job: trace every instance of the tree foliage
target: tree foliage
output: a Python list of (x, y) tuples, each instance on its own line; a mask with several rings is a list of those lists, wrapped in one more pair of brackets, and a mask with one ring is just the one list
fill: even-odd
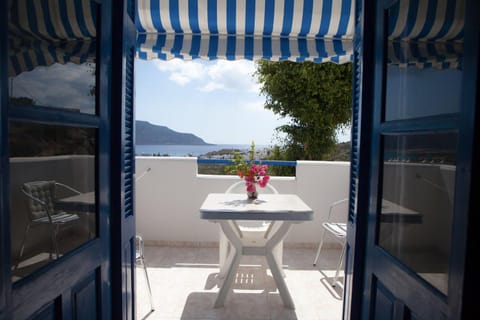
[(290, 123), (276, 129), (285, 134), (282, 150), (288, 160), (320, 160), (325, 158), (336, 144), (336, 130), (344, 128), (350, 123), (351, 114), (352, 64), (337, 65), (330, 63), (317, 63), (309, 62), (297, 63), (288, 61), (276, 62), (262, 60), (257, 62), (257, 68), (255, 75), (261, 85), (261, 94), (266, 96), (265, 108), (271, 110), (278, 115), (289, 119)]

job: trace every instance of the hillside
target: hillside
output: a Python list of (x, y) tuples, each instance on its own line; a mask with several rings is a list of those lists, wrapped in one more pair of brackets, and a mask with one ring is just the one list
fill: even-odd
[(146, 121), (136, 121), (136, 144), (141, 145), (209, 145), (204, 140), (190, 133), (182, 133), (172, 130), (165, 126), (153, 125)]

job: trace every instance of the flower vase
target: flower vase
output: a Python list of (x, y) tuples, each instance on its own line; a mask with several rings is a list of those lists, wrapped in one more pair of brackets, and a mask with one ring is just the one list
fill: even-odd
[(249, 200), (254, 200), (258, 198), (258, 193), (256, 183), (252, 183), (247, 186), (247, 195)]
[(247, 192), (248, 199), (250, 200), (254, 200), (258, 198), (258, 192), (256, 191), (252, 191), (254, 192)]

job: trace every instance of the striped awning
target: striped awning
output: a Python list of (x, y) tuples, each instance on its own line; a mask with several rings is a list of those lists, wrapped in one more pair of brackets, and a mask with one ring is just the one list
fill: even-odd
[[(137, 41), (138, 57), (142, 59), (159, 59), (168, 60), (173, 58), (190, 59), (200, 58), (209, 59), (256, 59), (328, 62), (342, 63), (352, 61), (354, 0), (267, 0), (263, 1), (247, 0), (179, 0), (175, 1), (161, 0), (137, 0), (137, 27), (139, 34)], [(389, 10), (388, 27), (388, 37), (389, 41), (388, 62), (402, 67), (414, 65), (418, 67), (457, 68), (461, 66), (463, 32), (465, 8), (465, 0), (422, 1), (404, 0), (395, 3)]]
[(352, 61), (352, 43), (354, 27), (354, 0), (266, 0), (262, 1), (248, 0), (137, 0), (137, 29), (139, 33), (137, 40), (138, 56), (143, 59), (167, 59), (175, 58), (190, 59), (201, 58), (213, 60), (218, 58), (231, 60), (240, 59), (256, 60), (258, 59), (327, 62), (342, 63)]
[(414, 66), (421, 69), (427, 68), (446, 69), (462, 69), (463, 43), (459, 42), (451, 42), (439, 41), (433, 42), (411, 41), (388, 41), (388, 61), (389, 65), (396, 65), (402, 68), (410, 66)]
[(152, 34), (139, 34), (137, 38), (137, 49), (138, 57), (142, 59), (156, 59), (169, 60), (173, 58), (188, 60), (199, 58), (212, 60), (216, 59), (237, 60), (241, 59), (254, 60), (263, 59), (275, 61), (289, 60), (298, 62), (305, 61), (343, 63), (352, 61), (353, 44), (351, 40), (331, 39), (314, 39), (278, 37), (229, 36), (221, 35), (196, 35), (168, 34), (164, 35)]
[(465, 0), (405, 0), (396, 2), (389, 10), (388, 21), (388, 39), (394, 41), (400, 41), (435, 42), (458, 41), (463, 39), (463, 34), (465, 14)]
[(75, 63), (96, 62), (96, 12), (97, 6), (94, 1), (80, 0), (9, 0), (9, 47), (8, 52), (9, 58), (8, 71), (10, 76), (14, 76), (26, 71), (32, 70), (38, 66), (48, 66), (55, 63), (65, 63), (70, 62)]
[(65, 64), (69, 62), (77, 64), (88, 63), (94, 63), (96, 60), (96, 42), (93, 40), (87, 40), (71, 41), (53, 42), (41, 41), (32, 41), (27, 44), (23, 43), (15, 47), (11, 46), (9, 57), (8, 70), (9, 76), (14, 76), (24, 72), (33, 70), (38, 66), (49, 66), (55, 63)]
[(458, 68), (462, 67), (465, 8), (465, 0), (409, 1), (397, 1), (389, 10), (388, 21), (388, 64), (402, 67), (415, 66), (419, 68), (427, 68), (431, 67), (439, 69)]
[(94, 1), (86, 0), (9, 0), (9, 11), (10, 15), (9, 24), (9, 34), (18, 35), (22, 38), (30, 38), (34, 40), (63, 41), (84, 40), (92, 39), (96, 37), (96, 13), (97, 5)]
[[(254, 60), (258, 59), (346, 63), (352, 60), (352, 53), (354, 29), (354, 0), (137, 0), (136, 24), (138, 32), (137, 43), (137, 56), (141, 59), (226, 59), (230, 60), (245, 59)], [(55, 63), (95, 61), (96, 21), (97, 4), (90, 0), (9, 0), (10, 21), (9, 26), (9, 74), (12, 76), (40, 65), (47, 65)], [(389, 63), (405, 66), (456, 68), (461, 65), (465, 5), (464, 0), (400, 0), (390, 9), (388, 19), (389, 37)]]

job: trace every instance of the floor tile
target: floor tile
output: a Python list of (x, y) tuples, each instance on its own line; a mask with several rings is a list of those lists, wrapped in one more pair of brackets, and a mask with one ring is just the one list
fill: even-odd
[(284, 259), (283, 263), (286, 276), (285, 280), (296, 306), (294, 310), (284, 307), (271, 274), (264, 257), (242, 257), (235, 280), (222, 308), (212, 308), (223, 279), (218, 279), (218, 248), (155, 247), (148, 245), (145, 249), (145, 257), (152, 290), (155, 311), (149, 314), (150, 308), (145, 277), (141, 268), (137, 268), (137, 318), (142, 319), (148, 314), (147, 320), (217, 320), (334, 320), (341, 319), (342, 309), (343, 271), (336, 287), (329, 285), (334, 275), (340, 252), (335, 249), (323, 250), (317, 265), (313, 266), (316, 249), (284, 248)]

